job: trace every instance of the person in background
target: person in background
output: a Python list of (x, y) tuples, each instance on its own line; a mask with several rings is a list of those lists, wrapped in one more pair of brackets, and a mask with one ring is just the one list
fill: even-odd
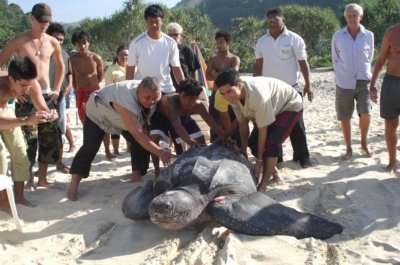
[(174, 40), (162, 32), (161, 28), (163, 24), (164, 13), (162, 9), (159, 5), (149, 5), (144, 12), (144, 16), (148, 30), (134, 38), (130, 44), (129, 49), (128, 63), (126, 73), (126, 79), (129, 80), (135, 79), (140, 80), (147, 76), (154, 76), (160, 81), (161, 87), (161, 92), (164, 94), (171, 93), (175, 91), (170, 73), (170, 66), (177, 83), (185, 79), (184, 75), (180, 66), (179, 56), (179, 52), (177, 44)]
[[(58, 104), (58, 109), (57, 109), (59, 117), (57, 123), (62, 137), (66, 134), (67, 123), (66, 120), (66, 106), (65, 95), (71, 91), (72, 87), (72, 70), (68, 55), (62, 48), (62, 56), (64, 64), (64, 79), (61, 87), (59, 96), (57, 100)], [(45, 32), (49, 35), (52, 36), (59, 41), (61, 46), (64, 40), (65, 36), (65, 31), (62, 25), (58, 23), (51, 23)], [(62, 162), (63, 152), (63, 144), (59, 150), (59, 159), (56, 165), (56, 169), (61, 172), (67, 174), (69, 173), (69, 168)], [(50, 61), (49, 74), (51, 88), (54, 84), (56, 71), (56, 66), (55, 62), (52, 57)], [(64, 136), (62, 139), (64, 143)]]
[(370, 85), (370, 97), (373, 102), (377, 103), (377, 92), (376, 83), (380, 72), (387, 61), (386, 71), (381, 88), (380, 101), (380, 115), (385, 121), (385, 139), (389, 156), (389, 163), (386, 168), (386, 171), (393, 174), (397, 169), (396, 147), (398, 142), (397, 131), (399, 125), (400, 105), (400, 41), (400, 24), (396, 24), (387, 29), (383, 37), (380, 53), (373, 72)]
[[(200, 115), (210, 128), (212, 128), (221, 138), (225, 138), (225, 132), (213, 119), (208, 112), (206, 108), (199, 98), (203, 90), (197, 81), (189, 78), (180, 82), (178, 90), (180, 94), (172, 93), (163, 95), (160, 101), (157, 105), (157, 109), (152, 119), (150, 130), (151, 140), (158, 145), (161, 139), (168, 141), (170, 134), (175, 145), (176, 155), (182, 154), (185, 150), (185, 143), (190, 147), (194, 147), (199, 145), (206, 144), (205, 137), (196, 122), (189, 115)], [(159, 161), (158, 156), (152, 155), (152, 159), (155, 170), (155, 175), (158, 176), (160, 172)]]
[[(167, 25), (167, 33), (169, 37), (173, 38), (176, 42), (178, 46), (179, 54), (179, 59), (182, 70), (185, 78), (190, 78), (195, 79), (195, 72), (200, 68), (200, 64), (197, 57), (191, 48), (183, 42), (183, 29), (181, 25), (175, 22), (172, 22)], [(174, 75), (171, 68), (171, 74), (172, 80), (175, 88), (179, 93), (179, 85), (175, 79)]]
[(371, 76), (371, 64), (374, 54), (374, 34), (370, 31), (360, 24), (363, 18), (363, 9), (360, 5), (352, 3), (346, 6), (344, 12), (344, 16), (347, 23), (346, 27), (334, 33), (332, 39), (331, 52), (336, 84), (336, 94), (335, 105), (338, 120), (341, 122), (342, 131), (346, 147), (346, 152), (342, 158), (347, 160), (352, 157), (353, 151), (351, 144), (351, 120), (354, 110), (354, 101), (357, 103), (356, 107), (359, 118), (359, 126), (361, 133), (361, 152), (370, 158), (371, 154), (367, 146), (367, 137), (369, 129), (371, 106), (369, 98), (369, 84)]
[[(127, 45), (121, 44), (117, 49), (116, 56), (114, 60), (112, 65), (106, 70), (105, 75), (105, 86), (121, 81), (125, 81), (126, 75), (126, 69), (129, 52)], [(118, 156), (120, 155), (119, 150), (119, 145), (120, 135), (111, 135), (111, 140), (113, 148), (114, 155)], [(106, 137), (108, 137), (107, 135), (106, 133)]]
[[(256, 60), (254, 68), (253, 76), (263, 76), (276, 78), (285, 82), (292, 86), (302, 96), (308, 96), (308, 99), (311, 103), (314, 95), (311, 87), (310, 78), (310, 71), (307, 59), (306, 47), (303, 39), (297, 34), (287, 29), (285, 25), (285, 18), (283, 12), (280, 8), (274, 8), (267, 11), (266, 18), (268, 32), (258, 39), (255, 49)], [(291, 132), (290, 139), (293, 149), (293, 160), (298, 161), (303, 168), (312, 166), (309, 152), (307, 144), (306, 134), (303, 117), (302, 115)], [(304, 88), (300, 87), (300, 72), (302, 73), (305, 83)], [(280, 157), (278, 161), (282, 161), (282, 151)], [(256, 133), (257, 129), (252, 132)]]
[[(240, 58), (230, 52), (231, 35), (226, 31), (218, 31), (215, 35), (215, 42), (217, 50), (217, 54), (209, 59), (207, 65), (206, 76), (207, 80), (214, 81), (223, 70), (230, 68), (237, 69), (235, 70), (239, 71), (240, 62)], [(219, 111), (215, 109), (215, 100), (217, 89), (213, 89), (212, 93), (209, 100), (209, 112), (213, 118), (217, 123), (222, 125), (225, 130), (229, 129), (228, 127), (234, 119), (233, 111), (229, 109), (230, 107), (224, 111)], [(210, 129), (211, 141), (215, 141), (217, 139), (217, 135)]]
[[(89, 50), (90, 42), (90, 38), (88, 34), (82, 31), (73, 33), (71, 41), (77, 52), (75, 52), (70, 55), (70, 59), (73, 71), (73, 86), (76, 92), (76, 99), (79, 117), (83, 125), (86, 118), (86, 103), (92, 93), (100, 89), (100, 82), (102, 81), (104, 74), (103, 60), (99, 55)], [(109, 136), (105, 134), (104, 141), (104, 145), (106, 156), (111, 162), (116, 157), (110, 152), (109, 145)]]

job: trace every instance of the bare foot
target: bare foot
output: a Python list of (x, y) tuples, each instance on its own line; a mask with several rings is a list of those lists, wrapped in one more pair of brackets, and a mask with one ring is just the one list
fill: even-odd
[(393, 174), (397, 172), (396, 170), (397, 164), (395, 163), (388, 163), (390, 164), (386, 167), (385, 171), (390, 174)]
[(117, 157), (113, 154), (109, 152), (106, 152), (106, 156), (109, 161), (113, 162), (116, 158)]
[(114, 151), (114, 155), (116, 156), (120, 156), (122, 155), (118, 152), (120, 151)]
[(362, 146), (361, 149), (362, 156), (363, 155), (366, 157), (372, 157), (373, 153), (374, 152), (370, 152), (367, 147), (368, 146)]
[(20, 198), (22, 199), (16, 199), (16, 204), (19, 204), (24, 205), (28, 207), (33, 207), (37, 206), (35, 205), (29, 201), (24, 198)]
[(142, 181), (141, 175), (139, 171), (133, 171), (131, 175), (131, 181), (134, 182), (138, 182)]
[(80, 182), (82, 178), (78, 175), (72, 175), (71, 181), (68, 189), (67, 196), (70, 201), (75, 201), (77, 200), (77, 196), (78, 188)]
[(37, 186), (40, 187), (50, 188), (55, 189), (63, 189), (63, 187), (58, 183), (51, 183), (47, 181), (39, 181)]
[(56, 165), (56, 170), (60, 172), (65, 174), (69, 174), (69, 167), (64, 164), (64, 163), (61, 162)]
[(269, 180), (268, 185), (281, 185), (285, 184), (285, 183), (284, 179), (278, 176), (273, 176), (273, 178)]
[(72, 147), (71, 145), (68, 151), (68, 153), (72, 153), (76, 150), (76, 146), (74, 144)]
[(346, 152), (342, 157), (343, 160), (350, 160), (352, 156), (352, 149), (348, 150)]
[(26, 182), (24, 189), (28, 191), (34, 191), (36, 188), (33, 181), (31, 180), (30, 180)]
[(49, 188), (53, 186), (54, 184), (55, 183), (51, 183), (46, 181), (39, 181), (38, 184), (38, 188), (39, 186)]

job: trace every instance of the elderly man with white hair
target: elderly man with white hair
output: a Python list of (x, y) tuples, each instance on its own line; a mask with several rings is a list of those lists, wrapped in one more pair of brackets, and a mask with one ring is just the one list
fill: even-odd
[[(194, 80), (196, 70), (200, 69), (200, 65), (198, 59), (192, 49), (187, 45), (183, 41), (183, 29), (181, 25), (175, 22), (172, 22), (167, 25), (167, 34), (177, 42), (179, 53), (179, 58), (182, 70), (184, 74), (185, 78), (193, 78)], [(171, 70), (171, 76), (173, 80), (174, 87), (178, 90), (179, 86), (173, 75)]]
[(346, 152), (342, 158), (347, 160), (351, 158), (353, 153), (351, 142), (351, 120), (354, 109), (354, 102), (357, 102), (356, 106), (359, 118), (359, 127), (361, 131), (361, 153), (369, 157), (372, 155), (367, 146), (367, 136), (369, 128), (371, 107), (368, 88), (372, 74), (371, 71), (371, 64), (374, 53), (374, 34), (370, 31), (360, 24), (363, 18), (363, 9), (360, 5), (352, 3), (346, 6), (344, 12), (344, 16), (347, 23), (346, 27), (334, 33), (332, 40), (332, 57), (336, 86), (336, 98), (335, 103), (337, 115), (337, 119), (341, 121), (341, 125), (346, 147)]

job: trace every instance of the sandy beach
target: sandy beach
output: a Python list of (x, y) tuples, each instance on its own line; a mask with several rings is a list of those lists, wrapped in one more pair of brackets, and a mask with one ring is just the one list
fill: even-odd
[[(40, 188), (26, 192), (26, 197), (34, 203), (36, 207), (17, 206), (22, 223), (23, 233), (18, 232), (10, 215), (0, 211), (0, 264), (194, 264), (330, 264), (400, 264), (400, 173), (390, 175), (383, 170), (389, 161), (384, 138), (384, 122), (379, 116), (379, 106), (374, 104), (369, 135), (369, 147), (375, 154), (370, 158), (363, 156), (360, 150), (360, 137), (357, 114), (352, 119), (353, 157), (347, 161), (340, 158), (345, 150), (340, 124), (336, 119), (334, 104), (335, 93), (332, 72), (313, 72), (310, 78), (317, 97), (312, 103), (305, 102), (304, 117), (313, 168), (302, 169), (299, 164), (291, 161), (292, 151), (288, 140), (284, 146), (284, 162), (278, 166), (287, 184), (268, 188), (266, 193), (274, 199), (298, 210), (313, 213), (344, 225), (343, 233), (323, 241), (310, 238), (300, 240), (285, 236), (250, 236), (232, 232), (223, 240), (217, 236), (226, 229), (209, 225), (203, 225), (179, 231), (169, 231), (157, 227), (149, 221), (133, 221), (124, 217), (121, 208), (124, 197), (134, 188), (141, 184), (129, 182), (130, 157), (126, 150), (125, 140), (121, 140), (120, 148), (122, 155), (114, 162), (107, 161), (102, 147), (93, 163), (90, 177), (81, 183), (77, 202), (70, 202), (66, 197), (70, 176), (56, 171), (54, 166), (49, 168), (49, 181), (56, 182), (59, 189)], [(72, 129), (78, 148), (82, 141), (82, 126), (73, 120)], [(65, 163), (70, 166), (74, 154), (65, 152)], [(155, 178), (152, 168), (143, 180)], [(67, 144), (63, 147), (68, 150)]]

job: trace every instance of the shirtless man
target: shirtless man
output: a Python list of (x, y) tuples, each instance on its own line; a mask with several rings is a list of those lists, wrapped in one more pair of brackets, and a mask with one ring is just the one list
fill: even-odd
[(381, 46), (380, 54), (375, 66), (371, 80), (370, 87), (370, 97), (373, 102), (377, 103), (377, 93), (376, 82), (382, 68), (387, 61), (386, 73), (384, 77), (381, 90), (380, 105), (380, 115), (385, 121), (385, 138), (389, 155), (389, 163), (386, 168), (387, 172), (392, 173), (396, 172), (397, 162), (396, 156), (397, 136), (397, 130), (399, 123), (400, 107), (399, 109), (400, 95), (400, 24), (397, 24), (389, 28), (388, 28), (384, 35)]
[[(73, 33), (71, 41), (77, 51), (70, 56), (70, 60), (73, 71), (73, 87), (75, 88), (76, 94), (77, 105), (79, 117), (83, 125), (86, 118), (86, 103), (90, 96), (90, 94), (100, 88), (99, 84), (102, 80), (104, 75), (104, 67), (102, 58), (97, 54), (89, 50), (90, 40), (89, 35), (82, 31)], [(110, 151), (109, 146), (109, 136), (107, 133), (103, 140), (107, 159), (112, 160), (116, 158)]]
[[(229, 52), (231, 36), (228, 32), (224, 31), (220, 31), (215, 34), (216, 47), (218, 51), (217, 55), (210, 58), (207, 64), (206, 76), (207, 80), (214, 81), (223, 70), (230, 68), (232, 68), (239, 71), (240, 61), (239, 57)], [(221, 124), (224, 129), (228, 129), (231, 124), (232, 119), (235, 119), (233, 112), (230, 108), (226, 111), (220, 112), (215, 109), (215, 93), (218, 91), (215, 88), (210, 98), (209, 107), (209, 111), (214, 120)], [(211, 141), (214, 141), (216, 138), (215, 132), (211, 131)]]
[[(50, 111), (47, 107), (43, 97), (41, 94), (41, 89), (39, 83), (35, 80), (37, 76), (37, 70), (35, 65), (27, 56), (10, 61), (8, 76), (5, 72), (0, 73), (0, 174), (6, 175), (8, 162), (6, 149), (9, 151), (12, 164), (11, 171), (15, 189), (15, 199), (17, 204), (22, 204), (28, 206), (33, 206), (24, 196), (24, 181), (29, 180), (29, 161), (26, 151), (27, 147), (20, 126), (31, 126), (57, 119), (57, 114), (55, 110)], [(14, 113), (7, 105), (8, 100), (22, 95), (29, 95), (33, 103), (38, 111), (27, 117), (16, 118)], [(10, 213), (10, 209), (5, 189), (0, 192), (0, 209)]]
[[(203, 90), (197, 81), (191, 79), (187, 79), (180, 82), (178, 89), (179, 93), (172, 93), (163, 95), (158, 105), (150, 126), (150, 133), (152, 141), (158, 145), (161, 138), (167, 141), (169, 140), (169, 134), (171, 134), (175, 147), (176, 153), (180, 154), (184, 151), (184, 143), (188, 144), (191, 148), (201, 144), (206, 144), (205, 138), (198, 125), (190, 116), (198, 114), (220, 137), (224, 137), (225, 132), (213, 119), (202, 102), (199, 99), (200, 95)], [(159, 160), (156, 155), (152, 155), (152, 158), (155, 170), (155, 175), (158, 176), (160, 172), (159, 164)]]
[[(2, 50), (0, 54), (0, 67), (4, 65), (11, 56), (15, 54), (19, 57), (25, 56), (30, 58), (36, 65), (38, 75), (37, 78), (41, 88), (43, 96), (48, 106), (52, 109), (56, 108), (55, 102), (57, 101), (63, 79), (64, 69), (64, 65), (62, 57), (60, 44), (55, 38), (45, 33), (48, 27), (52, 17), (51, 8), (42, 2), (33, 6), (30, 17), (32, 29), (12, 39)], [(48, 164), (56, 164), (59, 156), (59, 147), (61, 143), (60, 135), (56, 123), (47, 123), (39, 126), (38, 130), (39, 152), (39, 177), (38, 186), (48, 187), (51, 185), (46, 179)], [(21, 104), (17, 104), (16, 112), (18, 116), (26, 116), (33, 107), (32, 103), (29, 98), (19, 98)], [(50, 89), (49, 72), (50, 58), (53, 57), (56, 65), (56, 70), (54, 86)], [(30, 157), (32, 167), (35, 161), (36, 151), (36, 140), (34, 140), (32, 145), (28, 146), (28, 154)], [(32, 129), (28, 130), (24, 125), (25, 138)], [(33, 139), (27, 139), (29, 143)]]

